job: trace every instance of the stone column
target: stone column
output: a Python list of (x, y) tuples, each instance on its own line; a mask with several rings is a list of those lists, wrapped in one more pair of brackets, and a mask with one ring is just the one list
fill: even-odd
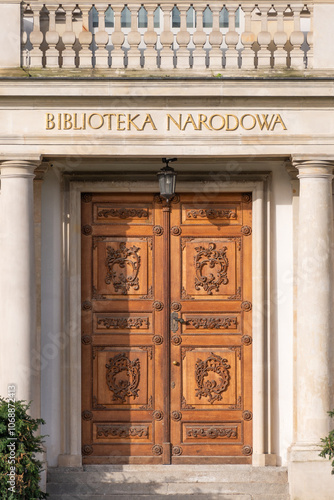
[(322, 158), (315, 160), (304, 158), (294, 158), (293, 163), (299, 172), (300, 192), (299, 209), (297, 278), (297, 329), (295, 377), (296, 392), (295, 411), (295, 439), (290, 451), (290, 481), (292, 492), (292, 498), (302, 498), (306, 500), (318, 498), (326, 498), (326, 477), (330, 478), (328, 463), (319, 458), (320, 438), (325, 436), (329, 430), (329, 419), (327, 411), (331, 409), (331, 383), (330, 346), (333, 327), (333, 313), (332, 254), (333, 250), (332, 237), (332, 184), (334, 159)]
[(39, 372), (36, 359), (32, 363), (32, 358), (36, 348), (36, 303), (35, 270), (34, 223), (33, 187), (34, 171), (39, 162), (19, 160), (1, 162), (1, 227), (2, 231), (1, 260), (1, 311), (0, 364), (0, 392), (1, 396), (7, 396), (7, 384), (16, 384), (16, 399), (33, 400), (40, 397), (35, 391), (39, 384), (38, 376)]

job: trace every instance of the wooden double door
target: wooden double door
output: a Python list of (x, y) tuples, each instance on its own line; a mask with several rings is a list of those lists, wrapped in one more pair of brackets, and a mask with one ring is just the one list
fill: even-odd
[(82, 451), (84, 463), (250, 463), (252, 451), (252, 350), (251, 207), (251, 193), (242, 193), (207, 195), (204, 200), (191, 193), (176, 195), (168, 207), (158, 195), (133, 193), (105, 194), (83, 193), (82, 198)]

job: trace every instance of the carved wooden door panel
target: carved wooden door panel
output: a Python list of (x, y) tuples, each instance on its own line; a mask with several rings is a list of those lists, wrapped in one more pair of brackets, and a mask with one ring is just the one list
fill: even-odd
[(86, 194), (82, 195), (82, 450), (84, 463), (142, 463), (195, 462), (202, 456), (208, 461), (248, 463), (252, 452), (251, 372), (251, 195), (229, 194), (211, 196), (205, 203), (199, 203), (190, 193), (175, 198), (171, 205), (169, 230), (169, 214), (159, 198), (149, 194)]
[(173, 446), (173, 463), (195, 462), (194, 457), (205, 457), (212, 462), (249, 463), (252, 452), (252, 380), (251, 329), (252, 325), (251, 300), (252, 287), (251, 272), (251, 194), (230, 194), (210, 195), (205, 203), (197, 203), (193, 194), (183, 194), (177, 211), (173, 206), (171, 213), (171, 298), (172, 308), (183, 322), (172, 323), (171, 354), (171, 439)]
[(82, 444), (83, 463), (115, 463), (136, 462), (136, 457), (141, 457), (140, 463), (161, 463), (162, 453), (162, 411), (156, 410), (163, 407), (161, 387), (162, 383), (160, 367), (162, 363), (162, 302), (155, 299), (162, 296), (163, 276), (157, 266), (161, 265), (162, 240), (160, 234), (159, 213), (155, 213), (153, 195), (123, 194), (118, 195), (85, 193), (82, 197)]

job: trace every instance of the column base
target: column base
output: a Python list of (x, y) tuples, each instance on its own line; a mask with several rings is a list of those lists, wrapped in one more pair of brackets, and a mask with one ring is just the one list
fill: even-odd
[(297, 443), (292, 445), (289, 451), (289, 459), (288, 470), (290, 493), (291, 500), (332, 500), (334, 488), (334, 477), (331, 473), (331, 461), (319, 457), (321, 446), (314, 444), (301, 444)]
[(58, 466), (61, 467), (82, 467), (82, 459), (81, 455), (76, 455), (64, 454), (58, 456)]

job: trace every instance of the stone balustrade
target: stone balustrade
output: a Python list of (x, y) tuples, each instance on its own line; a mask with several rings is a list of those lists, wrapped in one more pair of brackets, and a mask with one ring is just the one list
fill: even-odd
[(159, 4), (151, 0), (142, 3), (131, 0), (127, 3), (96, 3), (63, 1), (61, 4), (35, 1), (23, 4), (22, 65), (31, 68), (92, 68), (126, 70), (181, 70), (219, 72), (242, 69), (254, 69), (261, 70), (290, 68), (301, 70), (312, 67), (313, 58), (312, 35), (312, 6), (299, 1), (288, 4), (280, 2), (273, 4), (262, 0), (255, 4), (248, 2), (242, 4), (231, 2), (224, 4), (216, 1), (191, 3), (181, 0), (175, 4), (166, 2)]

